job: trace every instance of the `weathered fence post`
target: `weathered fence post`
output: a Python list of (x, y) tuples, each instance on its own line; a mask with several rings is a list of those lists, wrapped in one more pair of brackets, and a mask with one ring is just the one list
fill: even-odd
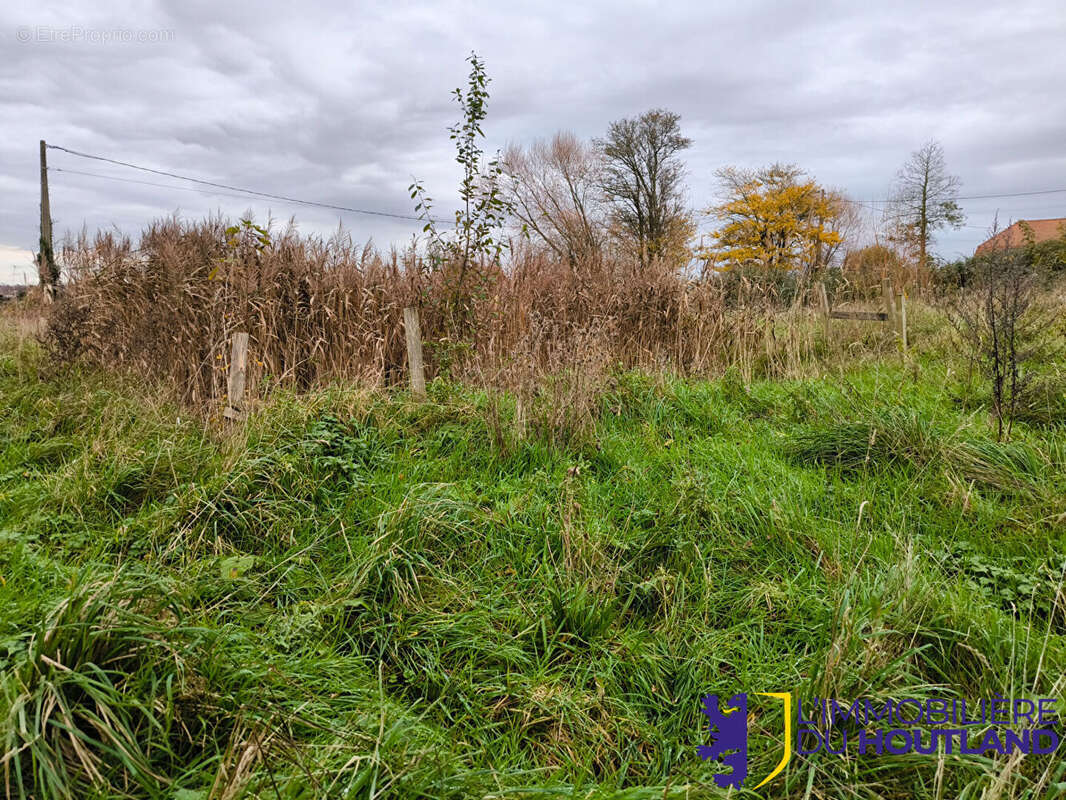
[(227, 405), (222, 416), (232, 420), (240, 418), (244, 410), (244, 398), (247, 369), (247, 359), (249, 336), (247, 332), (236, 332), (232, 337), (232, 342), (228, 381)]
[(907, 318), (906, 305), (906, 291), (900, 293), (900, 320), (902, 343), (903, 352), (907, 352), (908, 347)]
[(418, 309), (414, 307), (404, 307), (403, 312), (404, 326), (411, 387), (412, 393), (418, 398), (424, 397), (426, 392), (420, 326)]
[(882, 279), (882, 296), (886, 317), (886, 321), (891, 327), (894, 332), (898, 331), (897, 317), (896, 313), (894, 291), (892, 283), (890, 278), (886, 277)]
[(828, 299), (827, 292), (824, 282), (818, 283), (818, 292), (821, 310), (823, 317), (824, 335), (827, 342), (830, 336), (830, 307)]

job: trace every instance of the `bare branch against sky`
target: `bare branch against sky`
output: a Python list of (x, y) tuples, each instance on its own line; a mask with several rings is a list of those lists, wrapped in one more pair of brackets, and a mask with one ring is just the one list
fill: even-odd
[[(715, 169), (727, 164), (752, 167), (788, 162), (859, 199), (885, 199), (899, 165), (927, 139), (942, 142), (950, 174), (961, 176), (966, 195), (1066, 188), (1066, 95), (1060, 88), (1066, 69), (1066, 8), (1060, 0), (998, 3), (904, 1), (896, 4), (808, 3), (542, 3), (520, 9), (502, 3), (266, 3), (244, 4), (135, 2), (110, 5), (10, 0), (0, 6), (0, 114), (0, 282), (19, 279), (38, 237), (37, 140), (271, 193), (402, 214), (413, 212), (405, 189), (417, 174), (444, 210), (458, 181), (446, 131), (454, 118), (449, 92), (462, 81), (471, 49), (483, 56), (493, 81), (493, 115), (486, 130), (490, 149), (573, 131), (584, 140), (604, 135), (609, 123), (659, 106), (679, 114), (692, 146), (685, 154), (689, 201), (695, 209), (713, 202)], [(420, 229), (416, 223), (177, 189), (56, 172), (50, 181), (56, 231), (113, 226), (133, 233), (151, 218), (177, 211), (195, 217), (217, 210), (297, 218), (304, 230), (327, 231), (342, 221), (355, 237), (385, 244), (404, 241)], [(998, 211), (1000, 220), (1066, 216), (1066, 193), (964, 202), (968, 227), (940, 234), (935, 251), (945, 257), (971, 252)], [(135, 179), (146, 178), (113, 165), (95, 166), (57, 152), (49, 166)]]

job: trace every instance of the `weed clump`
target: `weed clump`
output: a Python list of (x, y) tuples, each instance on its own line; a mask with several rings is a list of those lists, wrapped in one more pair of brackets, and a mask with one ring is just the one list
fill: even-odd
[(203, 765), (223, 751), (234, 724), (229, 712), (221, 708), (199, 668), (208, 632), (186, 626), (181, 608), (157, 581), (124, 573), (107, 579), (76, 579), (66, 596), (47, 613), (3, 675), (0, 714), (0, 739), (7, 797), (67, 798), (94, 792), (125, 796), (133, 787), (152, 794), (198, 763)]
[(886, 409), (875, 418), (810, 427), (794, 433), (786, 445), (785, 451), (796, 463), (816, 463), (836, 466), (846, 473), (853, 473), (903, 467), (919, 470), (940, 467), (967, 481), (996, 492), (1038, 492), (1043, 468), (1047, 467), (1047, 460), (1033, 447), (1022, 442), (1000, 442), (976, 438), (965, 438), (958, 432), (947, 431), (911, 410)]
[(916, 413), (904, 410), (890, 409), (875, 419), (835, 423), (807, 429), (793, 434), (787, 446), (787, 453), (798, 462), (832, 464), (848, 472), (869, 469), (879, 469), (906, 464), (922, 467), (934, 460), (940, 452), (942, 433)]

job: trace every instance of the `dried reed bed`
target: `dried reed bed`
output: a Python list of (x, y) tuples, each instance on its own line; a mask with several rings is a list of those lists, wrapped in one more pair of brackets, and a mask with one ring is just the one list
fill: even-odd
[(525, 242), (515, 247), (505, 268), (468, 270), (461, 286), (455, 264), (428, 264), (416, 251), (382, 253), (355, 245), (342, 231), (328, 239), (302, 236), (291, 226), (266, 237), (248, 225), (235, 231), (218, 218), (192, 222), (169, 218), (152, 224), (137, 245), (108, 233), (67, 241), (61, 253), (69, 283), (51, 314), (46, 340), (57, 357), (132, 371), (172, 387), (175, 397), (191, 406), (207, 408), (224, 398), (229, 337), (237, 330), (250, 333), (249, 387), (260, 395), (274, 385), (304, 390), (336, 379), (383, 386), (401, 383), (406, 373), (401, 308), (412, 304), (420, 307), (428, 373), (513, 389), (562, 371), (601, 372), (618, 366), (668, 370), (684, 374), (711, 374), (736, 366), (746, 377), (791, 374), (809, 360), (814, 348), (813, 326), (791, 324), (807, 310), (782, 310), (770, 291), (746, 286), (739, 301), (716, 280), (693, 281), (666, 267), (642, 270), (622, 260), (606, 260), (576, 268), (554, 260)]

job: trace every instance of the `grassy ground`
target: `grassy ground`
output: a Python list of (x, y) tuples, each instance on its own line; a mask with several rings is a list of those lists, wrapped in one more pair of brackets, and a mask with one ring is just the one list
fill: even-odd
[[(246, 425), (224, 434), (155, 401), (135, 382), (75, 371), (44, 376), (36, 347), (8, 337), (0, 350), (0, 754), (2, 779), (13, 797), (519, 797), (721, 797), (695, 747), (708, 739), (699, 697), (707, 693), (791, 691), (802, 697), (1063, 697), (1066, 647), (1062, 577), (1066, 515), (1066, 427), (1020, 425), (1010, 444), (992, 442), (985, 414), (951, 371), (937, 359), (867, 365), (830, 379), (744, 384), (733, 376), (707, 383), (617, 374), (599, 397), (594, 428), (576, 428), (562, 443), (541, 432), (515, 433), (508, 404), (438, 381), (427, 402), (338, 388), (299, 399), (279, 395)], [(1042, 797), (1066, 780), (1059, 756), (833, 756), (795, 757), (758, 797)], [(767, 705), (752, 716), (752, 775), (765, 775), (780, 757), (781, 712)]]

